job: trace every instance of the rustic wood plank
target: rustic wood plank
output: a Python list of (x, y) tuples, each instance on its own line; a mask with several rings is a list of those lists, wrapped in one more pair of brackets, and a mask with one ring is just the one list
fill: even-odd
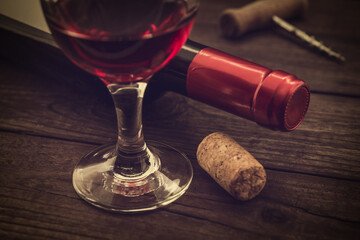
[[(308, 115), (300, 127), (295, 131), (286, 133), (269, 130), (233, 115), (176, 94), (169, 93), (163, 97), (152, 103), (145, 105), (144, 114), (144, 128), (146, 137), (168, 142), (181, 149), (191, 156), (195, 156), (197, 146), (206, 135), (216, 131), (222, 131), (230, 134), (268, 168), (349, 179), (360, 179), (360, 169), (359, 165), (360, 153), (360, 108), (359, 110), (360, 99), (329, 95), (313, 94)], [(116, 140), (116, 122), (112, 103), (109, 95), (101, 83), (95, 82), (78, 81), (75, 88), (68, 83), (61, 85), (55, 80), (43, 78), (34, 73), (25, 71), (17, 72), (13, 65), (3, 62), (0, 66), (2, 73), (0, 80), (2, 86), (0, 90), (2, 115), (0, 117), (0, 128), (16, 132), (101, 144)], [(89, 89), (90, 95), (78, 90), (79, 86)], [(21, 85), (22, 89), (17, 88)]]
[[(344, 237), (352, 237), (359, 233), (360, 185), (356, 182), (268, 170), (268, 182), (263, 192), (254, 200), (246, 202), (239, 202), (233, 199), (211, 179), (204, 171), (200, 171), (199, 166), (194, 165), (195, 171), (194, 181), (189, 190), (183, 197), (166, 208), (146, 214), (134, 215), (113, 214), (90, 206), (77, 196), (71, 185), (71, 171), (80, 157), (94, 147), (94, 145), (61, 140), (30, 136), (12, 133), (1, 132), (0, 144), (2, 151), (0, 158), (2, 164), (0, 178), (0, 206), (2, 210), (0, 217), (0, 226), (5, 236), (62, 239), (109, 239), (120, 235), (125, 239), (155, 238), (192, 239), (232, 239), (236, 237), (243, 237), (247, 239), (267, 239), (273, 237), (281, 239), (295, 239), (299, 236), (308, 239), (318, 239), (324, 236), (329, 236), (333, 239), (340, 239)], [(352, 202), (346, 201), (351, 196)]]
[[(55, 78), (47, 78), (43, 76), (35, 75), (30, 72), (26, 74), (22, 71), (18, 71), (16, 67), (2, 60), (1, 69), (1, 104), (3, 128), (12, 129), (15, 131), (32, 132), (32, 134), (40, 134), (54, 137), (65, 138), (71, 136), (83, 141), (105, 141), (111, 141), (116, 134), (116, 121), (111, 98), (105, 86), (99, 81), (90, 82), (86, 85), (86, 81), (77, 80), (80, 85), (75, 82), (73, 85)], [(68, 122), (71, 118), (79, 123), (72, 126)], [(89, 112), (92, 112), (92, 118), (98, 120), (94, 122), (87, 117)], [(98, 129), (101, 131), (87, 131), (90, 129)], [(88, 132), (87, 136), (83, 136), (81, 132)], [(55, 101), (48, 101), (45, 99), (55, 99), (59, 99)], [(88, 100), (80, 96), (89, 96)], [(76, 81), (76, 76), (70, 80)], [(68, 129), (72, 132), (69, 136)], [(36, 129), (42, 129), (39, 133)], [(105, 136), (112, 132), (109, 137)], [(66, 112), (71, 113), (70, 117)]]

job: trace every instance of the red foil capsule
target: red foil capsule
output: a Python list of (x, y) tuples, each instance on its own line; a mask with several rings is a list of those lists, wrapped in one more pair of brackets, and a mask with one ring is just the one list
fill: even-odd
[(197, 53), (189, 66), (187, 74), (186, 90), (190, 97), (251, 120), (270, 128), (288, 131), (295, 129), (303, 120), (309, 106), (310, 94), (309, 88), (305, 82), (288, 73), (281, 71), (274, 71), (270, 69), (242, 59), (211, 48), (204, 48)]

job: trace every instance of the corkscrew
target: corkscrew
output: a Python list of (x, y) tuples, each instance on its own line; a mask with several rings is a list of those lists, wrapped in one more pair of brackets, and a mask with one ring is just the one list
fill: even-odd
[(343, 62), (345, 61), (345, 57), (329, 48), (325, 44), (314, 37), (296, 27), (284, 20), (285, 19), (295, 17), (304, 14), (304, 13), (308, 7), (308, 0), (259, 0), (238, 9), (227, 9), (221, 14), (220, 21), (221, 28), (224, 35), (231, 38), (236, 38), (249, 31), (261, 28), (272, 23), (273, 23), (300, 39), (321, 52), (325, 53), (329, 57), (337, 60)]

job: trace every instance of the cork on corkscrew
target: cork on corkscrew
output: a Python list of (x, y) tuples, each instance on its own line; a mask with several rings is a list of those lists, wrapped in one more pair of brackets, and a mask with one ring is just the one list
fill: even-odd
[(223, 188), (236, 199), (244, 201), (252, 199), (260, 193), (264, 187), (266, 182), (266, 173), (264, 167), (248, 152), (242, 147), (232, 138), (228, 135), (220, 132), (216, 132), (205, 137), (199, 145), (197, 151), (197, 157), (199, 165)]
[(268, 25), (272, 22), (272, 18), (274, 15), (284, 19), (286, 19), (302, 15), (308, 7), (308, 0), (258, 0), (241, 8), (235, 9), (228, 9), (224, 11), (221, 15), (220, 19), (220, 23), (223, 34), (228, 37), (235, 38), (240, 36), (248, 31), (258, 29)]

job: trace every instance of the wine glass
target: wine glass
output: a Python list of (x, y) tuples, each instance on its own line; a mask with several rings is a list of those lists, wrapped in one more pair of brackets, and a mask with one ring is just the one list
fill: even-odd
[(193, 24), (195, 15), (199, 5), (198, 0), (41, 0), (42, 9), (53, 37), (64, 53), (70, 60), (83, 69), (99, 77), (106, 85), (114, 101), (118, 124), (118, 136), (116, 144), (111, 144), (99, 147), (82, 158), (77, 165), (73, 173), (73, 185), (77, 193), (86, 201), (98, 207), (112, 211), (127, 212), (133, 212), (150, 210), (169, 204), (181, 196), (189, 186), (193, 176), (192, 166), (188, 158), (181, 152), (163, 143), (152, 141), (144, 141), (141, 112), (144, 93), (148, 82), (152, 75), (163, 67), (175, 56), (187, 39)]

